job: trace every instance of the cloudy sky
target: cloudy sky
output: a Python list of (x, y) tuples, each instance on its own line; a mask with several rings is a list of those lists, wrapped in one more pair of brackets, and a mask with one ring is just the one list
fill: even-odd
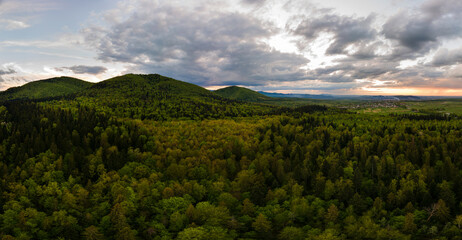
[(240, 85), (256, 90), (290, 93), (371, 94), (462, 95), (462, 0), (218, 0), (78, 0), (0, 0), (0, 90), (32, 81), (57, 76), (72, 76), (95, 82), (126, 73), (157, 73), (213, 89), (231, 85)]

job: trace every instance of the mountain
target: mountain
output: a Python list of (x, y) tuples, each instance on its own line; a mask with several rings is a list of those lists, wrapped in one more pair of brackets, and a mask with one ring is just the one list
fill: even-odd
[(142, 74), (127, 74), (97, 83), (84, 91), (80, 92), (74, 100), (64, 101), (55, 104), (62, 104), (68, 107), (86, 106), (93, 107), (100, 111), (105, 112), (110, 115), (129, 118), (164, 120), (174, 118), (201, 119), (206, 118), (217, 118), (227, 116), (248, 116), (256, 114), (262, 114), (271, 111), (274, 107), (258, 105), (240, 102), (220, 96), (202, 87), (156, 74), (140, 75)]
[(63, 77), (32, 82), (20, 87), (11, 88), (4, 92), (0, 93), (0, 100), (27, 99), (42, 99), (68, 95), (68, 98), (49, 99), (48, 104), (59, 107), (77, 109), (81, 107), (88, 107), (106, 115), (126, 118), (163, 120), (174, 119), (214, 119), (226, 117), (240, 117), (271, 114), (283, 110), (279, 107), (293, 107), (314, 104), (304, 99), (274, 98), (268, 97), (249, 89), (238, 87), (230, 87), (213, 92), (196, 85), (155, 74), (128, 74), (109, 79), (95, 84), (73, 78)]
[(22, 86), (10, 88), (5, 91), (0, 92), (0, 101), (14, 100), (19, 99), (35, 99), (55, 97), (67, 95), (71, 94), (76, 93), (93, 85), (93, 83), (87, 82), (79, 79), (68, 77), (59, 77), (43, 80), (30, 82)]
[(164, 95), (179, 95), (192, 97), (203, 96), (216, 97), (216, 95), (205, 89), (199, 86), (189, 83), (177, 80), (157, 74), (129, 74), (121, 76), (115, 77), (95, 84), (82, 94), (83, 95), (105, 94), (116, 95), (120, 97), (131, 97), (138, 96), (142, 97), (141, 93), (146, 94), (153, 97), (157, 94)]
[(316, 99), (300, 98), (292, 96), (288, 94), (284, 94), (266, 95), (266, 92), (257, 92), (246, 88), (234, 86), (230, 86), (225, 88), (219, 89), (213, 92), (225, 98), (232, 99), (245, 102), (249, 102), (268, 105), (280, 107), (293, 108), (299, 107), (307, 105), (316, 105), (321, 104), (320, 99)]
[(232, 86), (220, 89), (219, 89), (213, 92), (223, 97), (242, 101), (255, 102), (259, 102), (269, 100), (272, 98), (267, 96), (266, 96), (260, 93), (246, 88), (236, 86)]

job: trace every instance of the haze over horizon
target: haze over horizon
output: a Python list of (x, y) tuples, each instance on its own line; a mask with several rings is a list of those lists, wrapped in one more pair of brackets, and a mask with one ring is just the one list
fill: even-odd
[(120, 1), (100, 0), (65, 1), (51, 0), (0, 0), (0, 90), (20, 85), (30, 81), (66, 75), (94, 82), (128, 73), (156, 73), (192, 83), (211, 89), (233, 85), (238, 85), (261, 91), (289, 93), (356, 95), (426, 95), (462, 96), (462, 0), (406, 0), (402, 1), (358, 0), (345, 1), (297, 0), (210, 0), (186, 1), (124, 0)]

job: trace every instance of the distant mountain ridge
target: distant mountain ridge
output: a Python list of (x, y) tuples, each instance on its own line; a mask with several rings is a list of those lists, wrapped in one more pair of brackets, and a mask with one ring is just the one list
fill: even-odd
[(93, 85), (93, 83), (87, 82), (76, 78), (66, 77), (58, 77), (54, 78), (30, 82), (18, 87), (14, 87), (10, 88), (5, 91), (0, 92), (0, 101), (16, 100), (21, 99), (35, 99), (55, 97), (63, 96), (76, 93), (81, 91)]
[(276, 98), (301, 98), (320, 99), (324, 100), (331, 99), (336, 99), (336, 97), (332, 95), (326, 94), (318, 94), (320, 95), (312, 94), (289, 94), (279, 93), (275, 93), (260, 91), (257, 93), (259, 93), (266, 96)]
[(427, 97), (407, 95), (395, 95), (391, 96), (377, 95), (341, 95), (319, 94), (320, 95), (314, 94), (296, 94), (288, 93), (290, 94), (278, 93), (273, 93), (269, 92), (259, 91), (259, 93), (263, 94), (270, 97), (285, 98), (304, 98), (324, 100), (354, 99), (360, 100), (387, 101), (391, 100), (402, 101), (411, 101), (422, 100), (430, 98), (434, 99), (435, 98), (445, 98), (443, 97)]

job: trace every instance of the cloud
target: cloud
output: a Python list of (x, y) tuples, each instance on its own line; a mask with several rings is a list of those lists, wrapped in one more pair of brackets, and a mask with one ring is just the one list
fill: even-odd
[(400, 64), (392, 62), (376, 59), (372, 61), (371, 59), (360, 60), (353, 58), (347, 58), (342, 60), (337, 61), (334, 65), (330, 66), (322, 67), (317, 68), (308, 72), (312, 79), (322, 80), (326, 82), (334, 83), (349, 82), (355, 82), (356, 80), (371, 79), (378, 79), (383, 78), (387, 75), (393, 74), (398, 72), (397, 66)]
[(40, 16), (47, 11), (55, 9), (61, 4), (54, 0), (25, 0), (17, 1), (11, 0), (9, 1), (0, 1), (0, 30), (6, 30), (8, 31), (21, 29), (30, 28), (33, 23), (37, 22), (36, 19)]
[(458, 0), (431, 0), (423, 3), (418, 9), (400, 12), (392, 17), (383, 25), (382, 34), (388, 39), (398, 43), (395, 49), (395, 54), (399, 56), (399, 52), (413, 52), (422, 55), (439, 46), (443, 40), (458, 38), (462, 33), (462, 25), (459, 23), (462, 16), (462, 2)]
[(245, 4), (256, 5), (261, 5), (265, 3), (267, 1), (265, 0), (241, 0), (241, 2)]
[(19, 64), (12, 62), (3, 64), (0, 68), (0, 90), (4, 90), (13, 87), (23, 85), (29, 82), (44, 79), (53, 78), (51, 77), (61, 76), (61, 75), (47, 71), (46, 67), (41, 71), (34, 70), (25, 68)]
[[(326, 83), (359, 83), (370, 82), (375, 84), (380, 83), (381, 87), (391, 87), (436, 86), (440, 84), (452, 85), (460, 84), (460, 67), (455, 65), (462, 63), (462, 49), (447, 50), (443, 48), (437, 51), (430, 63), (425, 63), (430, 59), (429, 54), (449, 40), (460, 39), (462, 32), (462, 26), (459, 21), (462, 17), (462, 1), (452, 0), (447, 1), (439, 0), (427, 0), (416, 8), (400, 11), (386, 18), (383, 22), (376, 20), (374, 13), (366, 17), (348, 16), (340, 14), (335, 9), (313, 9), (307, 14), (295, 17), (293, 21), (288, 25), (288, 29), (294, 36), (299, 37), (298, 44), (301, 50), (316, 56), (321, 49), (325, 49), (325, 54), (318, 57), (325, 58), (331, 56), (332, 60), (325, 65), (317, 66), (307, 71), (308, 78), (314, 80), (320, 80)], [(412, 65), (400, 65), (403, 60), (413, 61)], [(321, 43), (325, 44), (320, 48), (317, 44)], [(446, 67), (446, 71), (439, 68)]]
[(299, 43), (302, 49), (309, 49), (314, 41), (321, 38), (330, 38), (325, 55), (342, 55), (360, 60), (369, 59), (387, 60), (395, 62), (408, 59), (414, 59), (424, 56), (441, 45), (443, 41), (458, 38), (462, 35), (462, 26), (460, 22), (462, 15), (462, 2), (457, 0), (428, 0), (415, 9), (403, 10), (391, 16), (382, 24), (376, 23), (376, 15), (371, 14), (367, 17), (361, 17), (340, 15), (332, 9), (315, 9), (309, 14), (303, 16), (298, 25), (290, 29), (295, 36), (303, 36)]
[[(16, 73), (17, 72), (13, 69), (8, 67), (9, 68), (4, 69), (0, 69), (0, 82), (4, 82), (5, 81), (3, 77), (1, 76), (5, 75), (8, 75)], [(1, 5), (1, 1), (0, 3)]]
[(3, 75), (7, 75), (16, 73), (16, 70), (12, 69), (13, 68), (9, 68), (5, 70), (1, 69), (0, 70), (0, 76)]
[(457, 64), (462, 63), (462, 48), (456, 49), (451, 50), (451, 51), (446, 48), (440, 48), (435, 54), (431, 63), (435, 66), (444, 66)]
[[(413, 9), (408, 8), (387, 16), (372, 13), (368, 15), (344, 15), (340, 9), (324, 9), (302, 0), (290, 0), (280, 6), (275, 1), (251, 0), (219, 1), (220, 8), (211, 8), (212, 0), (188, 2), (176, 1), (126, 0), (116, 8), (101, 14), (104, 20), (96, 25), (87, 25), (82, 31), (86, 44), (96, 50), (98, 61), (126, 64), (131, 72), (158, 73), (205, 86), (234, 85), (254, 86), (262, 88), (279, 83), (286, 83), (285, 87), (303, 88), (302, 83), (315, 82), (329, 87), (316, 86), (316, 89), (335, 89), (335, 85), (351, 89), (366, 87), (414, 87), (435, 86), (439, 84), (454, 85), (460, 81), (460, 65), (462, 61), (462, 50), (446, 50), (442, 48), (445, 42), (460, 38), (462, 34), (462, 0), (428, 0)], [(281, 36), (288, 37), (284, 44), (293, 43), (292, 48), (273, 48), (269, 40)], [(281, 20), (266, 16), (265, 13), (273, 12), (275, 5), (281, 7)]]
[(96, 75), (104, 73), (108, 70), (106, 67), (98, 66), (91, 66), (77, 65), (75, 66), (67, 67), (55, 68), (56, 71), (60, 71), (61, 72), (65, 70), (69, 70), (71, 71), (75, 74), (89, 74)]
[[(2, 69), (0, 69), (0, 82), (2, 83), (6, 82), (4, 81), (11, 78), (11, 75), (18, 73), (21, 69), (17, 64), (13, 63), (7, 63), (2, 65)], [(8, 76), (9, 74), (10, 76)], [(13, 77), (14, 79), (14, 76)], [(5, 78), (6, 76), (6, 79)]]
[(328, 33), (333, 34), (333, 39), (325, 54), (331, 55), (338, 54), (344, 54), (347, 47), (353, 44), (358, 44), (368, 40), (374, 39), (376, 35), (376, 31), (371, 27), (371, 23), (375, 20), (374, 14), (364, 18), (359, 18), (344, 16), (340, 16), (332, 13), (324, 14), (316, 17), (308, 16), (299, 24), (293, 32), (296, 35), (304, 36), (309, 43), (317, 38), (323, 33)]
[(0, 19), (0, 30), (11, 30), (22, 29), (30, 27), (30, 25), (24, 22), (15, 20), (7, 19)]
[[(455, 78), (462, 79), (462, 64), (459, 64), (449, 71), (448, 72), (449, 77), (453, 77)], [(462, 85), (461, 87), (460, 82), (458, 82), (459, 86), (459, 88), (462, 88)]]
[(155, 72), (202, 85), (211, 85), (237, 83), (244, 85), (253, 85), (264, 84), (268, 80), (277, 79), (281, 81), (291, 81), (302, 79), (306, 72), (300, 69), (310, 61), (300, 54), (284, 53), (273, 49), (261, 40), (271, 37), (277, 30), (271, 23), (265, 22), (248, 14), (227, 11), (219, 12), (214, 8), (201, 7), (212, 3), (203, 1), (196, 6), (186, 8), (172, 3), (139, 0), (130, 2), (133, 13), (122, 19), (110, 16), (106, 17), (109, 27), (93, 26), (83, 29), (87, 44), (95, 48), (98, 53), (98, 59), (108, 62), (120, 62), (133, 64), (134, 69), (150, 73)]
[(29, 13), (27, 14), (33, 13), (35, 14), (39, 12), (42, 12), (50, 10), (55, 9), (60, 5), (54, 0), (22, 0), (20, 1), (0, 1), (2, 8), (0, 13), (3, 15), (16, 14), (20, 14)]

